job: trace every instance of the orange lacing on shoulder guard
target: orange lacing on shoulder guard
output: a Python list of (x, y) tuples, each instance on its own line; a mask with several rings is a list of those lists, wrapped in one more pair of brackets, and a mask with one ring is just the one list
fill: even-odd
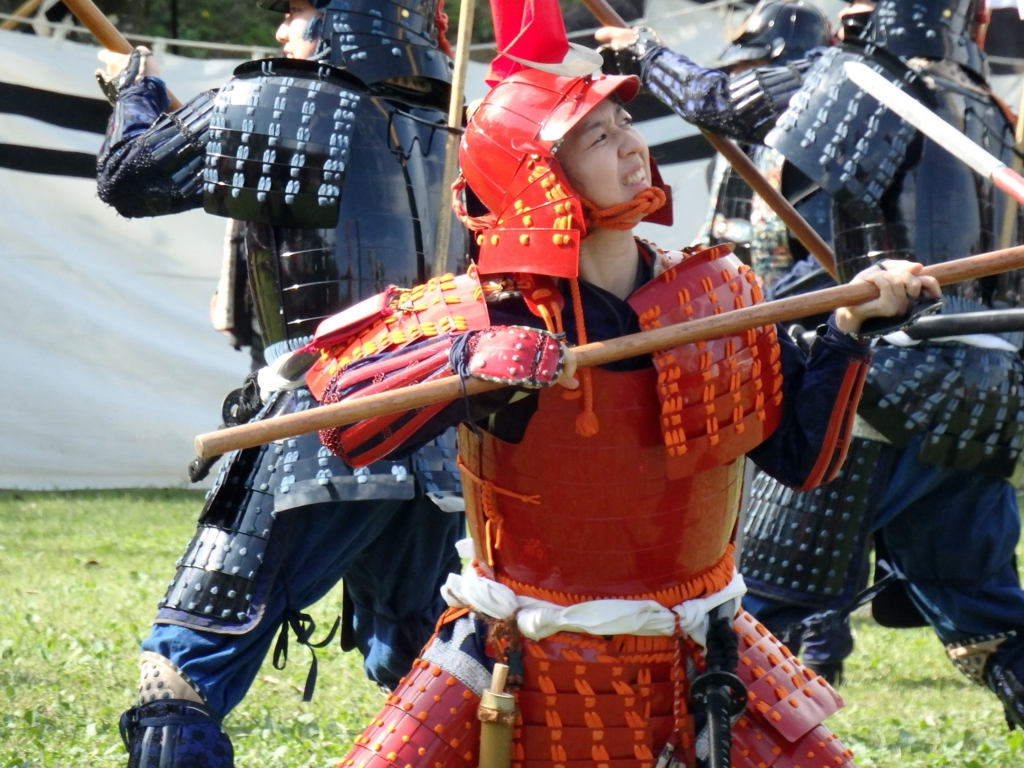
[[(673, 607), (687, 600), (711, 595), (726, 587), (733, 578), (734, 570), (734, 544), (730, 543), (722, 557), (715, 565), (700, 575), (678, 585), (651, 593), (622, 596), (616, 599), (641, 600), (651, 600), (667, 608)], [(604, 597), (564, 593), (523, 583), (498, 573), (497, 581), (511, 588), (516, 594), (543, 600), (557, 605), (566, 606), (608, 598)]]
[(496, 486), (492, 481), (484, 480), (473, 473), (459, 455), (457, 459), (457, 464), (464, 477), (481, 489), (481, 504), (485, 517), (485, 555), (489, 566), (494, 567), (494, 551), (500, 549), (501, 537), (501, 525), (504, 519), (496, 507), (495, 493), (530, 504), (540, 504), (540, 496), (519, 494)]

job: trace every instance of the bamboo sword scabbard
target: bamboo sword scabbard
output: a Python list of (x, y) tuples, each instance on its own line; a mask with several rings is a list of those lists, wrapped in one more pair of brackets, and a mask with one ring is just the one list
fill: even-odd
[[(596, 366), (681, 345), (740, 333), (753, 328), (797, 319), (871, 301), (879, 296), (878, 289), (871, 283), (855, 283), (731, 311), (722, 314), (577, 347), (572, 350), (579, 367)], [(235, 449), (252, 447), (276, 440), (459, 398), (465, 393), (470, 395), (501, 388), (501, 384), (470, 378), (462, 382), (455, 376), (297, 413), (199, 435), (194, 442), (199, 457), (219, 455)], [(1024, 245), (926, 267), (922, 273), (934, 277), (943, 285), (974, 279), (1024, 267)]]

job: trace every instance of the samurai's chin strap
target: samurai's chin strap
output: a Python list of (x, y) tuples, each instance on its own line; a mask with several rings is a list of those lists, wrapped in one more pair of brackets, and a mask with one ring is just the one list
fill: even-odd
[(139, 690), (139, 706), (161, 700), (179, 700), (195, 702), (201, 704), (207, 704), (206, 698), (192, 680), (170, 660), (159, 654), (146, 651), (141, 654), (140, 659), (141, 672)]
[(633, 228), (646, 216), (660, 209), (666, 204), (667, 194), (659, 187), (650, 187), (637, 194), (631, 201), (602, 209), (588, 199), (581, 197), (585, 215), (585, 222), (587, 229), (601, 228), (619, 230), (628, 230)]

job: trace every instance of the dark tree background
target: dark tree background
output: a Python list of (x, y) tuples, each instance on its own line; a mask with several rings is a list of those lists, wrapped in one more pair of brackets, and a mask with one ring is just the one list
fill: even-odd
[[(105, 12), (122, 32), (172, 38), (172, 7), (177, 6), (177, 38), (188, 40), (266, 46), (275, 46), (274, 32), (280, 22), (280, 15), (259, 8), (254, 0), (176, 0), (112, 0), (96, 0), (98, 7)], [(594, 19), (578, 0), (559, 0), (569, 31), (596, 27)], [(474, 42), (485, 42), (494, 39), (488, 1), (477, 0), (474, 22)], [(629, 20), (641, 16), (643, 0), (613, 0), (612, 5)], [(446, 0), (445, 8), (450, 18), (448, 36), (454, 44), (458, 27), (459, 3), (455, 0)], [(11, 13), (24, 0), (0, 0), (0, 12)], [(56, 22), (67, 12), (59, 3), (46, 15)], [(185, 55), (206, 56), (210, 53), (185, 48), (181, 52)]]

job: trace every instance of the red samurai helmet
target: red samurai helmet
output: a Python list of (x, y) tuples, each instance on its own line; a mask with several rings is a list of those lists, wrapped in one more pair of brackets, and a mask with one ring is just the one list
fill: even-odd
[(663, 207), (667, 190), (652, 160), (652, 187), (627, 206), (633, 219), (622, 224), (623, 211), (599, 210), (573, 190), (556, 157), (557, 144), (585, 115), (612, 94), (626, 102), (635, 97), (641, 85), (634, 76), (606, 76), (600, 73), (601, 55), (568, 42), (557, 0), (491, 0), (498, 53), (486, 77), (492, 88), (471, 116), (460, 145), (459, 160), (462, 174), (456, 185), (456, 194), (467, 186), (467, 196), (474, 196), (489, 213), (478, 217), (470, 217), (459, 202), (455, 209), (465, 224), (476, 233), (480, 248), (479, 267), (482, 274), (532, 273), (567, 278), (577, 277), (579, 240), (586, 235), (587, 225), (632, 227), (639, 212), (650, 222), (671, 224), (671, 207)]

